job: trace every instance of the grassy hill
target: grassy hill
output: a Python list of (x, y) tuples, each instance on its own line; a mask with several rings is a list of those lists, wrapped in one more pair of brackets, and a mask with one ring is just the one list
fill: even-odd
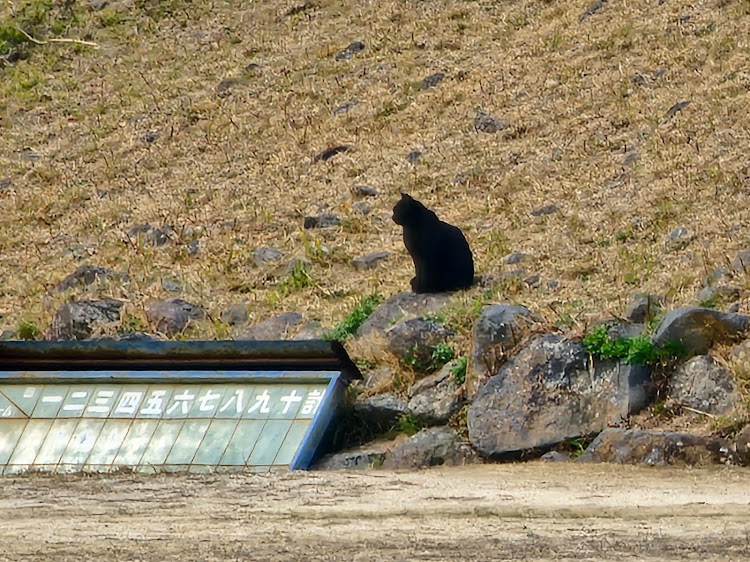
[[(413, 270), (390, 212), (401, 191), (409, 192), (465, 231), (474, 251), (478, 272), (495, 280), (457, 297), (454, 313), (468, 317), (482, 302), (515, 300), (559, 325), (577, 328), (606, 313), (621, 314), (630, 293), (642, 289), (666, 295), (674, 305), (692, 303), (704, 277), (750, 244), (750, 1), (612, 0), (590, 11), (591, 0), (425, 1), (189, 1), (185, 0), (71, 1), (31, 0), (0, 3), (0, 307), (0, 328), (17, 328), (23, 321), (44, 330), (61, 302), (87, 294), (126, 300), (124, 327), (145, 327), (144, 305), (153, 300), (178, 295), (207, 309), (214, 319), (231, 303), (247, 301), (254, 321), (293, 309), (330, 327), (367, 294), (389, 295), (407, 289)], [(51, 289), (80, 264), (99, 264), (130, 276), (62, 294)], [(170, 240), (158, 248), (126, 232), (143, 223), (166, 228)], [(372, 271), (355, 271), (349, 260), (378, 249), (392, 252), (389, 259)], [(502, 257), (515, 251), (533, 255), (522, 278), (511, 277)], [(342, 222), (333, 228), (304, 230), (304, 217), (325, 212), (337, 214)], [(256, 267), (252, 252), (265, 245), (281, 250), (284, 259), (275, 264)], [(190, 337), (226, 337), (226, 326), (207, 321), (191, 330)], [(371, 213), (360, 214), (354, 185), (373, 185), (380, 194), (367, 200)], [(295, 256), (311, 261), (306, 275), (288, 275), (284, 266)], [(502, 122), (496, 133), (483, 132), (480, 111)], [(323, 162), (314, 156), (341, 143), (351, 148)], [(366, 47), (347, 58), (336, 54), (356, 40)], [(438, 72), (446, 75), (435, 87), (423, 88), (423, 79)], [(548, 204), (558, 208), (550, 214), (531, 214)], [(539, 274), (537, 288), (520, 279)], [(178, 285), (178, 292), (165, 291), (164, 280)], [(422, 154), (413, 164), (406, 157), (413, 150)], [(748, 276), (737, 281), (747, 290)]]

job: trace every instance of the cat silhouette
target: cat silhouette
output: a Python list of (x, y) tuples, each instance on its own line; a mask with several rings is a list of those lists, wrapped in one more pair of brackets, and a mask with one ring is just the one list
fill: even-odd
[(453, 291), (470, 287), (473, 281), (474, 273), (473, 257), (468, 242), (460, 229), (440, 220), (434, 212), (407, 194), (402, 193), (402, 197), (393, 208), (393, 221), (403, 227), (403, 235), (404, 243), (414, 263), (416, 276), (411, 280), (412, 290), (416, 293), (431, 293)]

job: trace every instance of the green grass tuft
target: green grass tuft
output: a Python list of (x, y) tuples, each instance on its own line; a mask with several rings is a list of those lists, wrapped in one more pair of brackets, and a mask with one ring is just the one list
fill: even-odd
[(375, 294), (362, 298), (352, 311), (340, 322), (324, 334), (323, 338), (329, 340), (344, 341), (356, 333), (359, 328), (383, 300), (382, 296)]

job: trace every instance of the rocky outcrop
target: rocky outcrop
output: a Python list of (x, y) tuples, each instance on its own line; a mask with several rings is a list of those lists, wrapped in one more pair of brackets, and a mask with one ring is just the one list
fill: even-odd
[(235, 338), (238, 340), (268, 340), (285, 339), (293, 329), (302, 322), (302, 315), (296, 312), (290, 312), (282, 314), (252, 325)]
[(740, 402), (740, 396), (730, 372), (720, 365), (710, 356), (703, 355), (694, 357), (678, 367), (671, 376), (669, 380), (667, 406), (673, 409), (684, 407), (704, 413), (719, 415), (728, 415)]
[(470, 364), (467, 370), (466, 383), (467, 396), (472, 398), (492, 375), (496, 374), (505, 357), (506, 352), (522, 341), (534, 320), (530, 311), (523, 306), (507, 305), (500, 305), (485, 306), (480, 315), (474, 323), (472, 331), (473, 341)]
[(390, 297), (374, 310), (357, 331), (357, 337), (368, 336), (374, 333), (381, 333), (401, 320), (434, 313), (447, 303), (449, 299), (449, 294), (418, 294), (411, 292), (403, 292)]
[(408, 469), (412, 470), (436, 466), (460, 466), (479, 461), (478, 454), (450, 427), (435, 427), (421, 430), (412, 437), (396, 446), (393, 451), (387, 454), (383, 463), (383, 467), (389, 469)]
[(403, 362), (410, 365), (419, 371), (428, 371), (433, 369), (433, 355), (438, 345), (447, 341), (449, 333), (444, 327), (430, 320), (422, 318), (414, 318), (399, 323), (388, 330), (386, 336), (388, 343), (388, 350), (396, 356)]
[(423, 422), (429, 424), (443, 424), (448, 422), (452, 416), (459, 411), (463, 403), (463, 394), (459, 385), (453, 378), (451, 373), (454, 363), (447, 363), (438, 373), (424, 378), (412, 385), (409, 391), (409, 397), (408, 408), (410, 413), (418, 418)]
[(152, 303), (146, 307), (146, 315), (149, 322), (157, 332), (164, 334), (169, 337), (173, 336), (184, 331), (191, 322), (199, 321), (205, 317), (205, 313), (202, 308), (186, 301), (180, 298), (174, 298)]
[(497, 375), (491, 377), (477, 395), (468, 411), (467, 422), (470, 440), (473, 446), (488, 456), (496, 456), (519, 451), (548, 447), (564, 440), (598, 433), (609, 425), (620, 423), (634, 410), (644, 405), (647, 392), (648, 376), (636, 369), (609, 362), (595, 366), (590, 364), (589, 356), (581, 344), (569, 341), (558, 335), (548, 334), (535, 338), (502, 366)]
[(578, 462), (608, 462), (620, 464), (642, 464), (656, 466), (680, 464), (695, 466), (714, 464), (734, 464), (739, 462), (732, 443), (728, 440), (715, 437), (704, 437), (681, 433), (639, 430), (607, 429), (601, 433), (578, 459)]

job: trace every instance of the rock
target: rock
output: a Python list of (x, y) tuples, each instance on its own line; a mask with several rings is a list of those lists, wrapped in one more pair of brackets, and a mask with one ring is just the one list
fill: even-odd
[(394, 373), (392, 369), (387, 367), (377, 369), (363, 372), (363, 380), (354, 382), (367, 391), (376, 391), (389, 385), (393, 379)]
[(570, 461), (570, 454), (565, 453), (556, 451), (550, 451), (541, 456), (540, 460), (547, 462), (566, 462)]
[(335, 60), (339, 61), (344, 60), (350, 59), (353, 55), (362, 51), (365, 49), (365, 44), (360, 41), (354, 41), (348, 45), (345, 49), (338, 51), (335, 56)]
[(672, 118), (679, 112), (686, 108), (691, 102), (691, 100), (687, 100), (676, 103), (670, 107), (665, 116), (665, 120), (668, 120)]
[(243, 325), (247, 323), (249, 319), (248, 305), (245, 303), (238, 303), (230, 305), (223, 313), (222, 311), (220, 318), (222, 322), (228, 325), (233, 326)]
[(241, 340), (271, 340), (286, 339), (288, 333), (302, 321), (302, 315), (296, 312), (287, 312), (255, 324), (251, 326), (234, 339)]
[(117, 273), (110, 269), (93, 265), (83, 265), (78, 267), (75, 271), (67, 276), (56, 286), (56, 291), (61, 292), (79, 286), (87, 286), (101, 280), (110, 279), (120, 277)]
[(398, 421), (400, 417), (408, 414), (408, 404), (406, 400), (392, 393), (384, 393), (365, 398), (361, 400), (357, 400), (354, 405), (354, 413), (367, 420), (368, 425), (384, 428), (393, 427)]
[(750, 425), (746, 425), (742, 430), (737, 433), (734, 440), (739, 462), (746, 466), (750, 465)]
[(99, 300), (84, 300), (67, 303), (60, 307), (52, 320), (50, 328), (45, 339), (50, 340), (84, 340), (98, 333), (107, 328), (114, 328), (120, 323), (120, 310), (123, 303), (112, 299), (103, 299)]
[(173, 229), (170, 227), (165, 225), (161, 228), (154, 228), (149, 223), (133, 226), (127, 233), (128, 237), (135, 240), (131, 243), (138, 243), (139, 240), (156, 247), (162, 246), (168, 243), (170, 239), (169, 234), (173, 233)]
[(661, 297), (652, 294), (641, 292), (637, 292), (631, 296), (629, 303), (625, 312), (625, 318), (634, 323), (643, 323), (651, 321), (654, 317), (661, 313), (662, 309), (662, 301)]
[(253, 259), (256, 266), (260, 267), (268, 263), (275, 262), (281, 259), (283, 253), (277, 249), (269, 247), (259, 247), (253, 253)]
[(375, 309), (360, 327), (357, 332), (358, 337), (367, 336), (377, 332), (383, 332), (389, 327), (406, 317), (414, 317), (418, 315), (426, 315), (434, 313), (446, 304), (449, 299), (449, 294), (417, 294), (409, 291), (396, 294), (388, 299)]
[(198, 254), (199, 248), (199, 242), (198, 240), (194, 240), (189, 243), (187, 247), (188, 255), (194, 256)]
[(736, 274), (745, 274), (750, 272), (750, 249), (746, 249), (739, 252), (738, 253), (732, 263), (732, 267)]
[(608, 0), (596, 0), (593, 4), (588, 7), (581, 15), (578, 20), (581, 22), (603, 9), (606, 4)]
[(609, 462), (619, 464), (642, 464), (654, 466), (681, 464), (692, 466), (700, 466), (714, 464), (734, 464), (738, 459), (729, 440), (713, 437), (704, 437), (687, 434), (647, 430), (628, 430), (611, 428), (603, 431), (577, 460), (577, 462)]
[(510, 124), (504, 121), (498, 119), (487, 114), (479, 110), (474, 118), (473, 125), (475, 130), (489, 134), (494, 134), (504, 129), (508, 128)]
[(409, 163), (414, 165), (418, 161), (422, 154), (422, 152), (417, 150), (412, 150), (407, 154), (406, 159)]
[(375, 197), (378, 195), (378, 191), (373, 187), (365, 185), (357, 185), (352, 187), (353, 193), (358, 196), (369, 197)]
[(368, 215), (371, 211), (371, 207), (367, 202), (363, 201), (359, 201), (352, 205), (353, 210), (364, 216)]
[(16, 336), (15, 331), (11, 329), (4, 329), (0, 334), (0, 341), (9, 341), (18, 339)]
[(428, 424), (446, 424), (452, 416), (459, 411), (463, 403), (463, 397), (460, 389), (460, 385), (456, 383), (451, 375), (450, 371), (455, 362), (449, 362), (437, 374), (426, 377), (417, 382), (410, 388), (408, 408), (411, 413), (422, 421)]
[(327, 228), (339, 225), (341, 221), (337, 215), (328, 213), (325, 213), (317, 216), (305, 216), (303, 225), (304, 229)]
[[(631, 366), (621, 366), (614, 362), (603, 362), (591, 368), (588, 354), (580, 343), (571, 342), (556, 334), (546, 334), (535, 338), (502, 366), (479, 391), (468, 411), (467, 420), (470, 442), (481, 452), (490, 456), (552, 446), (565, 440), (597, 433), (611, 424), (621, 423), (640, 399), (634, 389), (645, 386), (637, 379), (641, 374), (630, 370)], [(631, 409), (631, 385), (633, 389), (633, 403)]]
[(629, 339), (641, 336), (646, 332), (646, 324), (640, 323), (634, 323), (618, 321), (607, 328), (607, 337), (612, 340), (623, 339)]
[(426, 90), (434, 87), (444, 80), (445, 74), (441, 72), (437, 72), (424, 78), (419, 89)]
[(734, 383), (732, 374), (710, 357), (706, 355), (701, 355), (692, 358), (677, 368), (670, 377), (668, 382), (667, 405), (670, 409), (686, 406), (706, 413), (718, 415), (727, 415), (737, 406), (741, 403), (741, 397)]
[(529, 254), (517, 252), (506, 255), (502, 260), (504, 264), (509, 265), (516, 265), (521, 263), (530, 261), (533, 257)]
[(162, 279), (161, 283), (163, 291), (172, 292), (179, 292), (183, 289), (180, 283), (179, 284), (179, 279), (174, 277), (167, 277)]
[(6, 178), (7, 179), (0, 180), (0, 191), (7, 190), (11, 188), (13, 184), (11, 180)]
[(387, 454), (382, 467), (391, 470), (412, 470), (437, 466), (458, 466), (478, 462), (479, 458), (477, 454), (451, 427), (435, 427), (422, 430), (407, 440), (397, 445), (392, 452)]
[(692, 239), (693, 237), (688, 229), (682, 226), (678, 226), (669, 233), (666, 243), (668, 248), (674, 251), (680, 250), (686, 247)]
[(469, 398), (474, 397), (479, 390), (491, 376), (496, 374), (505, 353), (516, 345), (525, 337), (528, 327), (535, 321), (532, 314), (526, 307), (513, 305), (490, 305), (483, 308), (479, 316), (475, 321), (472, 330), (472, 337), (473, 343), (470, 363), (467, 370), (466, 383), (466, 391)]
[(312, 266), (312, 262), (304, 258), (293, 258), (287, 263), (286, 268), (282, 268), (284, 274), (289, 275), (293, 274), (295, 271), (300, 270), (308, 271)]
[(732, 274), (727, 268), (723, 267), (718, 267), (703, 279), (703, 286), (706, 287), (716, 285), (722, 283), (727, 283), (732, 280)]
[(386, 456), (386, 449), (369, 444), (364, 447), (359, 447), (352, 449), (325, 456), (311, 468), (313, 470), (367, 470), (380, 468), (382, 466)]
[(670, 343), (678, 344), (687, 357), (704, 354), (716, 343), (728, 343), (750, 328), (750, 317), (731, 313), (725, 313), (707, 308), (687, 306), (678, 308), (667, 313), (660, 323), (652, 339), (654, 345), (662, 347)]
[(433, 366), (432, 355), (438, 345), (447, 341), (449, 335), (447, 330), (439, 324), (423, 318), (413, 318), (396, 324), (386, 332), (388, 343), (388, 350), (404, 362), (411, 365), (418, 371), (429, 371)]
[(347, 145), (338, 145), (326, 149), (319, 153), (314, 157), (313, 162), (326, 161), (336, 155), (347, 151), (350, 147)]
[(701, 306), (711, 307), (710, 308), (722, 306), (736, 302), (741, 299), (741, 290), (739, 287), (726, 285), (711, 285), (700, 290), (697, 295), (697, 299)]
[(354, 269), (361, 272), (366, 270), (375, 268), (378, 264), (389, 257), (391, 253), (384, 251), (374, 252), (358, 258), (356, 258), (351, 262)]
[(331, 111), (334, 116), (346, 113), (351, 109), (358, 105), (358, 100), (351, 100), (337, 106)]
[(535, 210), (531, 211), (531, 215), (536, 217), (549, 215), (554, 213), (554, 212), (558, 211), (558, 207), (553, 204), (549, 204), (541, 207)]
[(113, 334), (107, 334), (90, 338), (88, 340), (97, 341), (115, 341), (138, 342), (157, 341), (161, 341), (162, 338), (155, 334), (140, 332), (132, 333), (118, 332)]
[(324, 330), (319, 321), (311, 321), (302, 325), (292, 339), (297, 341), (304, 340), (315, 340), (323, 338)]
[(156, 331), (164, 334), (169, 337), (173, 336), (184, 331), (192, 321), (197, 321), (205, 318), (205, 313), (202, 308), (186, 301), (180, 298), (173, 298), (165, 300), (159, 301), (149, 304), (146, 308), (146, 315), (149, 322)]

